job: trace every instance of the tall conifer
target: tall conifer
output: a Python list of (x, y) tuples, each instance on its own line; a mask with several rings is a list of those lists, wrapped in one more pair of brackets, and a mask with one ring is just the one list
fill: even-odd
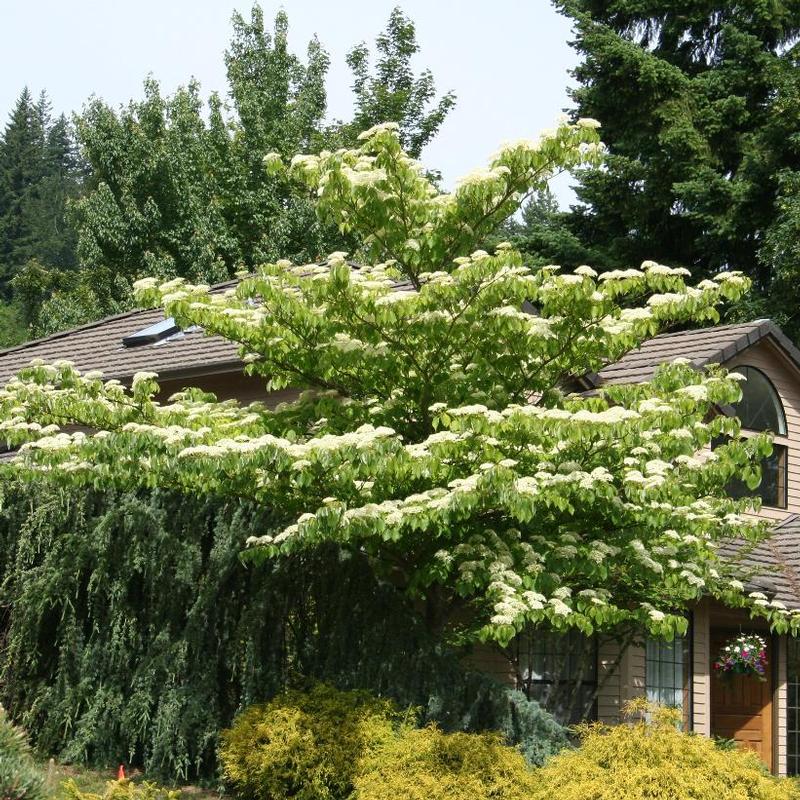
[[(583, 60), (574, 73), (579, 85), (572, 92), (575, 115), (599, 118), (610, 153), (605, 168), (585, 172), (577, 192), (580, 203), (569, 219), (570, 228), (588, 246), (594, 264), (608, 268), (636, 265), (646, 257), (691, 269), (699, 277), (725, 269), (742, 269), (755, 281), (756, 302), (738, 312), (750, 316), (767, 311), (765, 301), (774, 291), (778, 272), (774, 258), (765, 258), (764, 243), (778, 216), (780, 187), (793, 185), (785, 175), (800, 169), (797, 92), (800, 73), (797, 68), (800, 6), (782, 0), (766, 3), (636, 1), (557, 0), (557, 6), (575, 21), (575, 46)], [(799, 331), (800, 322), (791, 307), (798, 306), (796, 292), (791, 302), (777, 314), (780, 321)]]

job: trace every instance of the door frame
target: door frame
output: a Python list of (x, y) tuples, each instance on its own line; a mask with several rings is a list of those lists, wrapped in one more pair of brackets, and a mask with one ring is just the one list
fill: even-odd
[[(785, 685), (784, 702), (780, 702), (781, 679), (780, 660), (784, 656), (781, 645), (782, 636), (770, 632), (769, 637), (773, 655), (772, 662), (770, 668), (773, 689), (772, 694), (772, 761), (770, 770), (773, 775), (780, 775), (781, 752), (784, 759), (784, 775), (786, 771), (788, 741), (785, 734), (782, 741), (780, 737), (781, 725), (781, 718), (785, 719), (788, 727), (788, 685)], [(784, 669), (784, 679), (786, 682), (786, 673)]]
[[(768, 631), (758, 630), (757, 624), (753, 633), (763, 636), (769, 645), (770, 655), (768, 669), (768, 678), (770, 685), (768, 710), (770, 717), (768, 724), (770, 734), (769, 751), (769, 760), (764, 763), (772, 774), (776, 774), (778, 764), (779, 740), (779, 717), (781, 710), (778, 702), (779, 678), (778, 668), (779, 646), (778, 637)], [(709, 653), (709, 675), (712, 682), (720, 679), (713, 673), (712, 664), (717, 655), (711, 650), (711, 644), (716, 635), (723, 634), (727, 636), (732, 636), (741, 633), (741, 626), (732, 627), (730, 623), (723, 622), (715, 626), (713, 616), (709, 621), (708, 635)], [(714, 724), (713, 686), (709, 686), (709, 727), (711, 738), (715, 735)]]

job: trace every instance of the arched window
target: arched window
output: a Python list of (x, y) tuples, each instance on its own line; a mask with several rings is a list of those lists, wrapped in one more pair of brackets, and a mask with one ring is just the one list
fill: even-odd
[(743, 395), (741, 401), (734, 406), (736, 414), (740, 419), (744, 428), (756, 431), (770, 431), (775, 434), (783, 436), (787, 434), (786, 420), (782, 404), (777, 392), (768, 377), (759, 369), (749, 366), (735, 367), (733, 371), (742, 374), (747, 380), (741, 384)]
[[(743, 431), (769, 431), (778, 436), (787, 436), (787, 426), (783, 406), (777, 392), (768, 377), (759, 369), (746, 365), (736, 367), (732, 370), (743, 375), (748, 379), (740, 384), (743, 395), (741, 401), (734, 406), (734, 412), (741, 420)], [(780, 508), (786, 508), (788, 504), (788, 450), (785, 444), (774, 442), (772, 454), (761, 460), (761, 483), (757, 489), (751, 490), (740, 480), (733, 480), (727, 489), (733, 497), (760, 496), (765, 506)]]

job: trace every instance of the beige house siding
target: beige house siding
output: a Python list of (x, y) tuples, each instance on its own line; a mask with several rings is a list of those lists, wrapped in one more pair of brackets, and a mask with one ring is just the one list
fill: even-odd
[(786, 509), (763, 507), (760, 516), (778, 521), (783, 519), (789, 513), (800, 513), (800, 448), (797, 444), (800, 433), (800, 373), (769, 340), (762, 340), (725, 364), (726, 368), (733, 370), (738, 366), (751, 366), (761, 370), (773, 383), (783, 404), (787, 426), (787, 437), (775, 436), (775, 442), (788, 446), (788, 465), (787, 486), (788, 504)]
[(710, 634), (710, 615), (707, 601), (701, 601), (694, 610), (692, 630), (692, 700), (693, 704), (692, 715), (692, 727), (695, 732), (708, 736), (711, 734), (710, 720), (710, 663), (711, 659), (709, 650)]
[[(630, 646), (621, 659), (618, 668), (614, 671), (614, 664), (619, 652), (617, 644), (609, 643), (600, 647), (598, 676), (601, 682), (608, 676), (599, 694), (598, 701), (598, 719), (608, 724), (616, 724), (620, 721), (622, 708), (628, 700), (646, 693), (646, 651), (644, 647)], [(692, 686), (692, 727), (695, 732), (710, 736), (710, 669), (711, 655), (709, 647), (710, 633), (709, 604), (703, 600), (694, 611), (692, 629)], [(784, 654), (780, 663), (777, 693), (777, 706), (779, 720), (778, 741), (785, 751), (785, 717), (786, 675), (785, 646), (778, 651)], [(785, 752), (779, 751), (778, 762), (785, 769)]]
[[(775, 442), (787, 446), (787, 508), (762, 507), (759, 516), (780, 522), (789, 514), (800, 513), (800, 449), (797, 445), (800, 434), (800, 372), (770, 340), (762, 340), (724, 365), (730, 370), (746, 365), (760, 369), (772, 382), (783, 404), (787, 427), (787, 436), (774, 436)], [(776, 684), (773, 703), (773, 742), (775, 771), (780, 775), (786, 775), (787, 769), (787, 636), (781, 636), (776, 638), (777, 646)]]
[(646, 649), (642, 646), (629, 646), (626, 656), (627, 660), (626, 683), (624, 687), (624, 700), (627, 701), (646, 694)]
[[(775, 442), (787, 446), (787, 507), (783, 509), (761, 507), (760, 516), (777, 521), (783, 520), (787, 514), (800, 513), (800, 448), (797, 444), (800, 433), (800, 372), (785, 358), (777, 347), (768, 340), (762, 340), (724, 365), (730, 369), (746, 365), (760, 369), (772, 382), (781, 399), (786, 417), (787, 436), (775, 436)], [(784, 776), (787, 771), (787, 637), (781, 635), (777, 640), (777, 678), (773, 704), (774, 714), (774, 733), (773, 742), (776, 773)]]
[(619, 657), (619, 645), (614, 642), (607, 642), (600, 645), (598, 653), (598, 683), (600, 687), (597, 700), (598, 721), (608, 724), (616, 724), (620, 723), (621, 697), (621, 672), (622, 662), (618, 666), (616, 662)]
[(182, 378), (174, 378), (160, 382), (160, 399), (165, 400), (173, 394), (189, 387), (195, 387), (214, 394), (221, 400), (235, 399), (241, 403), (263, 402), (270, 408), (275, 408), (279, 403), (295, 401), (299, 396), (301, 391), (293, 388), (288, 388), (275, 391), (268, 391), (264, 377), (245, 375), (242, 370)]
[(645, 679), (646, 652), (644, 647), (632, 645), (626, 648), (615, 668), (615, 663), (619, 655), (619, 644), (612, 642), (600, 645), (598, 657), (598, 680), (601, 686), (598, 696), (598, 720), (607, 724), (618, 724), (622, 717), (622, 710), (627, 702), (646, 693)]
[[(607, 724), (618, 724), (621, 719), (621, 710), (627, 701), (645, 693), (645, 648), (629, 646), (618, 662), (619, 646), (616, 642), (605, 642), (598, 647), (598, 683), (600, 687), (597, 699), (597, 719)], [(517, 677), (511, 661), (499, 648), (484, 644), (476, 644), (464, 659), (464, 663), (470, 668), (481, 671), (507, 686), (517, 687)]]
[(513, 666), (509, 658), (498, 647), (478, 642), (464, 658), (465, 666), (490, 676), (503, 685), (517, 688), (517, 677)]

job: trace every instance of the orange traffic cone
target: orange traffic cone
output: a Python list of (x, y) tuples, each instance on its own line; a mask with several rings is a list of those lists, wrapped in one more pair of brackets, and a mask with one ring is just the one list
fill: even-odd
[(126, 779), (125, 773), (124, 766), (125, 765), (121, 764), (119, 766), (117, 778), (118, 781), (125, 781)]

